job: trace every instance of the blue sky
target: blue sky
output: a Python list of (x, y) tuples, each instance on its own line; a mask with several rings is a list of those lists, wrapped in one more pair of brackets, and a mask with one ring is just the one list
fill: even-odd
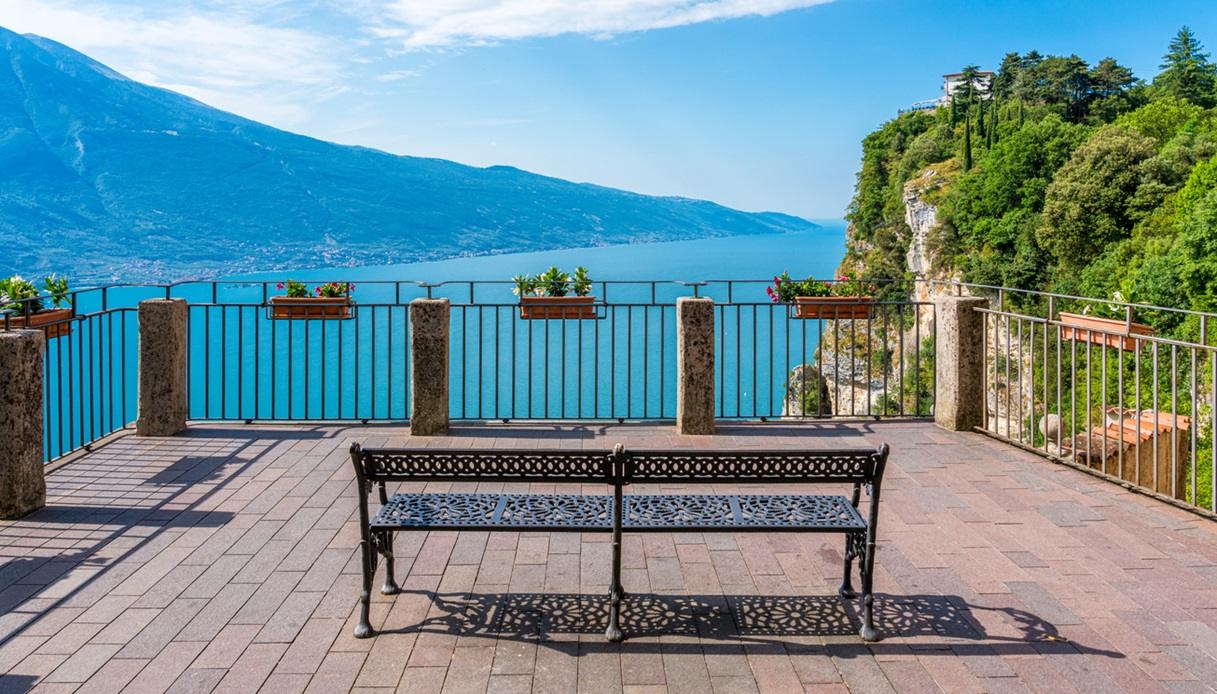
[(0, 0), (0, 26), (41, 34), (79, 49), (136, 79), (181, 91), (211, 104), (288, 130), (402, 154), (442, 157), (476, 165), (507, 164), (549, 175), (652, 193), (705, 198), (748, 210), (776, 210), (812, 217), (840, 217), (852, 191), (863, 136), (908, 103), (938, 95), (941, 74), (971, 62), (992, 68), (1008, 50), (1075, 53), (1092, 62), (1110, 54), (1144, 78), (1152, 78), (1169, 38), (1183, 24), (1189, 24), (1209, 47), (1217, 48), (1217, 2), (1035, 1), (979, 3), (948, 0), (415, 0)]

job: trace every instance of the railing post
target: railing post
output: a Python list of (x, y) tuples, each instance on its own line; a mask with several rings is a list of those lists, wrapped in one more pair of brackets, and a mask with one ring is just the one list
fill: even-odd
[(0, 332), (0, 519), (16, 519), (45, 506), (46, 488), (44, 473), (43, 374), (44, 333), (40, 330), (13, 330)]
[(138, 385), (139, 393), (139, 406), (136, 433), (140, 436), (172, 436), (186, 429), (187, 409), (187, 332), (188, 306), (185, 298), (170, 299), (153, 299), (141, 301), (138, 307), (139, 337)]
[(420, 299), (410, 302), (410, 341), (411, 363), (410, 385), (411, 411), (410, 429), (412, 435), (424, 436), (441, 435), (447, 433), (449, 422), (449, 343), (450, 303), (447, 298), (435, 299)]
[(986, 402), (984, 386), (984, 315), (977, 310), (987, 305), (986, 298), (976, 297), (940, 296), (935, 303), (936, 348), (935, 363), (935, 423), (942, 428), (955, 431), (965, 431), (983, 425)]
[(677, 404), (676, 425), (678, 434), (706, 435), (715, 433), (715, 384), (714, 301), (708, 298), (698, 297), (682, 297), (677, 299)]

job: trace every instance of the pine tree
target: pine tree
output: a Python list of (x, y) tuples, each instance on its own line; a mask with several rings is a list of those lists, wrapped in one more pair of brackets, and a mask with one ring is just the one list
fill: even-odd
[(1171, 41), (1160, 68), (1162, 70), (1154, 80), (1154, 87), (1164, 94), (1185, 99), (1195, 104), (1207, 108), (1217, 103), (1217, 66), (1209, 61), (1209, 54), (1203, 51), (1203, 46), (1188, 27), (1184, 25)]

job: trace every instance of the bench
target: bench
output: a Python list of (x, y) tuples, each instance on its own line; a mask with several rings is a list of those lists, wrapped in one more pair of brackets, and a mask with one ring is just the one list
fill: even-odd
[[(613, 533), (608, 640), (616, 642), (625, 638), (618, 621), (623, 593), (621, 583), (621, 537), (624, 532), (746, 532), (768, 531), (837, 532), (845, 534), (843, 580), (838, 593), (846, 599), (857, 597), (851, 582), (853, 560), (859, 558), (862, 615), (861, 638), (866, 641), (878, 640), (873, 621), (873, 569), (880, 488), (889, 448), (797, 451), (783, 450), (628, 450), (619, 445), (612, 450), (579, 450), (365, 449), (356, 443), (350, 447), (358, 487), (362, 564), (361, 612), (354, 636), (362, 638), (374, 635), (369, 619), (370, 596), (379, 559), (383, 556), (386, 573), (382, 594), (398, 593), (393, 567), (393, 537), (395, 532), (415, 530), (557, 531)], [(609, 495), (504, 493), (388, 493), (386, 485), (393, 482), (525, 482), (603, 484), (612, 488)], [(651, 485), (742, 484), (852, 484), (852, 495), (722, 494), (675, 495), (663, 494), (624, 494), (624, 487), (634, 482)], [(870, 499), (865, 519), (858, 509), (863, 487), (868, 488)], [(367, 499), (375, 486), (381, 506), (373, 515)]]

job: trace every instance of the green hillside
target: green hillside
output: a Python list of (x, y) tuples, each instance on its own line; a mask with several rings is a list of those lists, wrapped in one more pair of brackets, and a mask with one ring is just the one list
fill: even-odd
[[(909, 233), (904, 221), (903, 187), (928, 167), (934, 169), (942, 183), (931, 194), (940, 223), (928, 243), (936, 268), (958, 272), (970, 282), (1109, 298), (1118, 293), (1130, 302), (1217, 311), (1217, 76), (1217, 68), (1192, 32), (1185, 27), (1170, 41), (1157, 76), (1142, 80), (1110, 57), (1091, 65), (1076, 56), (1007, 53), (993, 79), (991, 93), (963, 88), (949, 106), (902, 114), (866, 137), (856, 192), (847, 215), (853, 226), (846, 266), (874, 279), (903, 278)], [(1189, 331), (1178, 316), (1147, 312), (1141, 317), (1162, 331)]]

